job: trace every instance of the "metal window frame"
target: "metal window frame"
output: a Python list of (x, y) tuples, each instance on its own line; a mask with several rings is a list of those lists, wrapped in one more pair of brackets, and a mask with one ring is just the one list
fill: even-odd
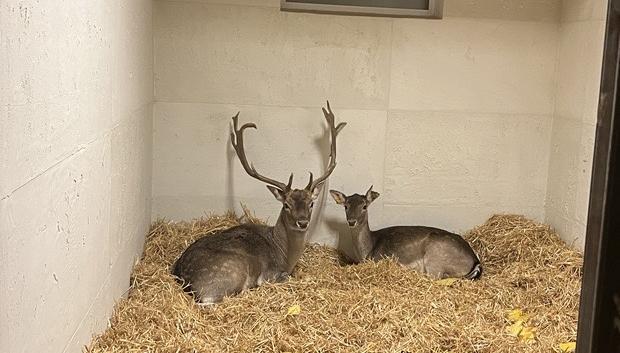
[(429, 0), (429, 9), (425, 10), (390, 8), (337, 5), (321, 4), (309, 3), (289, 2), (286, 0), (281, 0), (280, 8), (282, 11), (305, 12), (329, 14), (348, 15), (374, 16), (391, 17), (423, 18), (436, 19), (441, 19), (443, 16), (443, 6), (444, 0)]

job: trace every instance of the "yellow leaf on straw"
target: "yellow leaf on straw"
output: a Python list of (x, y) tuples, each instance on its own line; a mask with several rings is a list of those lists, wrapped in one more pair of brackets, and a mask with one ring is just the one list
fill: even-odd
[(559, 344), (559, 347), (562, 352), (574, 352), (576, 348), (576, 342), (565, 342)]
[(454, 284), (457, 280), (456, 278), (444, 278), (446, 279), (437, 280), (435, 283), (442, 286), (450, 286)]
[(300, 305), (296, 304), (288, 308), (287, 315), (291, 315), (291, 316), (295, 315), (299, 315), (301, 311), (301, 309)]
[(535, 340), (536, 336), (536, 329), (535, 327), (525, 326), (521, 331), (519, 334), (519, 338), (523, 341), (527, 343), (533, 342)]
[(505, 331), (511, 336), (516, 337), (518, 337), (523, 329), (524, 328), (523, 323), (524, 322), (519, 320), (511, 325), (507, 326)]
[(528, 318), (521, 309), (515, 309), (511, 311), (510, 311), (507, 316), (507, 319), (512, 322), (520, 321), (524, 321)]

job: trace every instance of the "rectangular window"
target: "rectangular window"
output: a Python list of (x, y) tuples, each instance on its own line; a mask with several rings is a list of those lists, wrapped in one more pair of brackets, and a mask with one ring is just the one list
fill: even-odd
[(351, 15), (383, 16), (394, 17), (412, 17), (435, 18), (442, 18), (443, 12), (443, 0), (281, 0), (281, 10), (288, 11), (294, 11), (324, 13)]

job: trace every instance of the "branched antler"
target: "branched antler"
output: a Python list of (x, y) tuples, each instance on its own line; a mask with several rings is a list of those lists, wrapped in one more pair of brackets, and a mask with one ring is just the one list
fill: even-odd
[(320, 177), (313, 181), (313, 176), (311, 172), (309, 182), (305, 189), (311, 191), (312, 191), (326, 180), (336, 167), (336, 139), (339, 132), (343, 129), (346, 124), (345, 122), (340, 123), (337, 125), (335, 125), (335, 117), (332, 111), (328, 100), (327, 103), (327, 110), (323, 107), (322, 109), (330, 131), (331, 144), (331, 148), (329, 158), (329, 162), (324, 174)]
[(244, 169), (249, 175), (263, 182), (274, 186), (283, 191), (289, 191), (291, 188), (293, 178), (293, 174), (291, 173), (287, 184), (272, 179), (259, 174), (256, 170), (253, 165), (248, 163), (244, 148), (243, 137), (243, 130), (247, 128), (252, 128), (257, 129), (257, 126), (253, 123), (247, 123), (238, 128), (238, 118), (239, 112), (232, 118), (233, 122), (233, 131), (231, 134), (231, 142)]

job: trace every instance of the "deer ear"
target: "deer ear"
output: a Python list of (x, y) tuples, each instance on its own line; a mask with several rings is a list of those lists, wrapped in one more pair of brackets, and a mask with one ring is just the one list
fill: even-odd
[(346, 196), (341, 192), (334, 190), (330, 190), (329, 192), (337, 204), (344, 204), (344, 203), (346, 200)]
[(277, 200), (281, 202), (284, 202), (285, 198), (285, 193), (281, 190), (278, 188), (274, 187), (270, 185), (267, 185), (267, 187)]
[(372, 202), (380, 196), (380, 193), (373, 191), (371, 191), (370, 196), (368, 199), (369, 202)]
[(312, 192), (312, 199), (315, 200), (317, 199), (321, 191), (323, 186), (324, 186), (324, 182), (322, 182), (315, 187)]
[(375, 199), (379, 197), (380, 195), (378, 192), (372, 191), (373, 186), (371, 185), (366, 194), (367, 195), (365, 195), (368, 202), (368, 203), (372, 203)]

